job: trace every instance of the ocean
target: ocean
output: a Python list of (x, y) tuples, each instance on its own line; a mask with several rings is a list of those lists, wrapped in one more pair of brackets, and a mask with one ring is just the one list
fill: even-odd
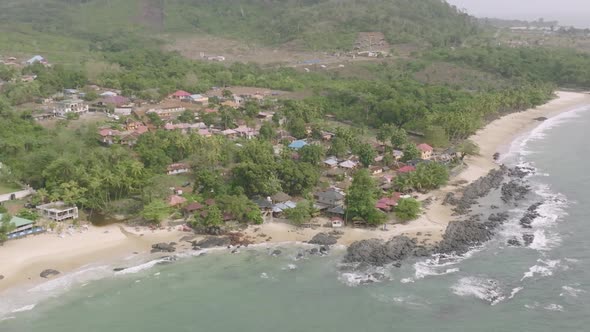
[[(31, 289), (15, 291), (0, 298), (0, 332), (58, 332), (70, 331), (103, 332), (255, 331), (259, 332), (350, 331), (590, 331), (590, 192), (590, 150), (586, 131), (590, 126), (590, 106), (562, 114), (547, 121), (514, 142), (502, 161), (510, 166), (519, 165), (536, 170), (527, 180), (532, 190), (525, 199), (517, 203), (500, 204), (495, 197), (483, 198), (480, 210), (489, 212), (491, 204), (500, 205), (499, 211), (508, 211), (511, 219), (499, 229), (493, 240), (461, 257), (434, 257), (407, 261), (399, 268), (384, 268), (375, 270), (387, 276), (387, 281), (367, 283), (364, 275), (343, 272), (340, 262), (345, 249), (336, 247), (325, 257), (307, 255), (301, 260), (296, 255), (307, 248), (290, 244), (243, 249), (237, 254), (229, 254), (226, 250), (212, 251), (203, 256), (185, 257), (173, 262), (152, 261), (118, 273), (112, 272), (113, 266), (88, 266), (74, 274), (66, 275)], [(539, 201), (538, 215), (533, 221), (530, 229), (523, 229), (518, 222), (529, 206)], [(514, 238), (521, 241), (524, 233), (535, 235), (529, 246), (508, 246), (507, 241)], [(270, 254), (277, 247), (283, 252), (278, 257)]]

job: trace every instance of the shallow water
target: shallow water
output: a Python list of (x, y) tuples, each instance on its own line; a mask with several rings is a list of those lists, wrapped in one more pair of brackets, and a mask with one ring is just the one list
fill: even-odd
[[(311, 331), (543, 331), (587, 331), (590, 324), (590, 247), (587, 242), (590, 235), (590, 162), (586, 131), (590, 124), (590, 111), (566, 114), (548, 121), (513, 145), (512, 153), (504, 162), (511, 164), (525, 164), (538, 170), (530, 179), (534, 193), (519, 205), (502, 206), (500, 210), (509, 210), (512, 218), (492, 241), (461, 258), (436, 258), (407, 262), (401, 267), (382, 270), (391, 280), (361, 286), (356, 275), (343, 273), (338, 269), (343, 250), (335, 250), (328, 256), (296, 260), (295, 255), (303, 248), (282, 246), (282, 256), (272, 257), (265, 248), (243, 250), (238, 254), (213, 252), (201, 257), (191, 257), (166, 265), (149, 264), (115, 276), (110, 267), (87, 267), (87, 271), (74, 278), (66, 276), (47, 286), (0, 299), (0, 332), (45, 331), (111, 331)], [(539, 210), (542, 216), (533, 222), (534, 241), (530, 247), (507, 247), (506, 240), (524, 234), (518, 222), (528, 205), (539, 201), (544, 202)], [(484, 207), (498, 202), (493, 196), (484, 200)]]

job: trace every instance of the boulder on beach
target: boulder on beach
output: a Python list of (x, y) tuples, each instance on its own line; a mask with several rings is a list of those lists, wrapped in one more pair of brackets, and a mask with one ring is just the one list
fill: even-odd
[(336, 244), (338, 239), (334, 236), (326, 233), (318, 233), (307, 243), (314, 244), (323, 246), (327, 246)]
[(177, 249), (170, 243), (158, 243), (153, 245), (152, 244), (152, 248), (151, 252), (153, 253), (158, 252), (173, 252)]
[(2, 279), (6, 278), (2, 275), (0, 275), (0, 280), (4, 280)]
[(128, 268), (122, 267), (117, 267), (119, 268), (114, 268), (113, 271), (115, 272), (119, 272), (124, 270)]
[(60, 273), (59, 271), (52, 269), (46, 269), (40, 273), (40, 277), (44, 278), (48, 278), (57, 275), (61, 274)]
[(416, 246), (415, 241), (405, 236), (397, 236), (386, 242), (378, 239), (373, 239), (358, 241), (352, 244), (348, 247), (346, 256), (344, 257), (344, 261), (348, 263), (362, 263), (377, 266), (381, 266), (403, 260), (412, 254)]
[(231, 239), (228, 237), (208, 237), (198, 242), (193, 242), (193, 247), (205, 248), (224, 247), (231, 245)]

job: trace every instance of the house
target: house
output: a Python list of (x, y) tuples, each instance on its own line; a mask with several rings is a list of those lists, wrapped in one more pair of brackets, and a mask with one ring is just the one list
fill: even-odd
[(383, 168), (379, 166), (373, 166), (369, 168), (369, 169), (372, 175), (377, 175), (382, 173), (383, 172)]
[(170, 195), (167, 199), (167, 201), (168, 205), (172, 207), (184, 204), (186, 202), (186, 198), (176, 195)]
[(192, 95), (188, 92), (182, 90), (178, 90), (170, 95), (169, 96), (170, 99), (187, 100), (189, 100), (191, 96)]
[(284, 212), (286, 210), (292, 209), (296, 207), (296, 203), (291, 201), (285, 201), (287, 202), (275, 204), (272, 208), (272, 212), (276, 214), (280, 214)]
[(339, 166), (340, 167), (346, 169), (353, 169), (357, 167), (358, 163), (354, 161), (350, 160), (346, 160), (346, 161), (340, 163)]
[[(15, 228), (14, 230), (7, 234), (10, 234), (21, 232), (32, 228), (35, 223), (36, 222), (26, 219), (15, 216), (12, 216), (9, 222), (10, 223), (14, 224)], [(0, 220), (2, 220), (4, 216), (3, 214), (0, 214)]]
[(237, 132), (235, 130), (231, 129), (227, 129), (222, 131), (221, 130), (221, 134), (229, 138), (233, 138), (237, 136)]
[(205, 106), (207, 106), (209, 103), (209, 98), (200, 94), (194, 94), (190, 96), (190, 98), (191, 102)]
[(292, 198), (289, 195), (283, 192), (279, 192), (270, 197), (272, 202), (275, 203), (283, 203), (288, 201)]
[(57, 221), (61, 221), (71, 219), (77, 219), (79, 216), (78, 212), (78, 208), (74, 205), (68, 205), (61, 201), (57, 201), (59, 202), (55, 202), (37, 206), (37, 209), (40, 213), (41, 217), (51, 220)]
[(295, 150), (298, 150), (309, 144), (306, 141), (302, 140), (295, 140), (297, 141), (293, 141), (288, 147)]
[(403, 151), (397, 150), (393, 150), (393, 156), (395, 159), (395, 160), (399, 161), (404, 155)]
[(185, 107), (181, 107), (174, 106), (170, 107), (160, 108), (155, 109), (151, 109), (146, 112), (147, 113), (154, 113), (158, 115), (161, 119), (169, 119), (174, 115), (176, 115), (185, 111), (186, 109)]
[(417, 146), (421, 153), (421, 159), (425, 160), (429, 160), (432, 158), (433, 148), (429, 145), (425, 143), (423, 143)]
[(331, 208), (326, 211), (327, 213), (338, 216), (342, 216), (345, 215), (345, 209), (341, 206), (337, 206), (332, 208)]
[(204, 206), (197, 202), (193, 202), (186, 206), (182, 209), (185, 215), (186, 216), (191, 215), (198, 211), (202, 210), (204, 207)]
[(330, 221), (331, 221), (331, 227), (334, 228), (339, 228), (343, 227), (344, 223), (344, 222), (341, 218), (337, 217), (332, 217)]
[(257, 118), (264, 120), (272, 120), (273, 117), (275, 113), (273, 112), (260, 112), (257, 114)]
[(399, 200), (402, 194), (398, 193), (394, 193), (389, 197), (384, 197), (377, 201), (375, 205), (376, 208), (381, 210), (385, 212), (391, 212), (395, 206), (397, 206)]
[(98, 95), (101, 97), (114, 97), (118, 95), (116, 92), (110, 91), (106, 91)]
[(190, 166), (184, 163), (176, 163), (168, 165), (167, 170), (167, 174), (169, 175), (173, 175), (186, 173), (190, 172)]
[(115, 143), (115, 138), (120, 135), (119, 131), (108, 128), (104, 128), (99, 131), (99, 135), (101, 136), (101, 142), (108, 145), (111, 145)]
[(331, 207), (342, 206), (344, 205), (344, 200), (345, 196), (341, 193), (337, 191), (334, 189), (330, 189), (322, 192), (318, 192), (314, 194), (317, 203), (324, 204)]
[(339, 162), (338, 161), (335, 157), (330, 157), (323, 161), (325, 166), (331, 168), (335, 168), (337, 167)]
[(233, 130), (237, 131), (236, 132), (238, 136), (248, 139), (251, 139), (259, 135), (259, 133), (257, 129), (251, 128), (247, 126), (239, 126)]
[(61, 116), (64, 116), (69, 113), (75, 113), (79, 114), (88, 112), (89, 108), (87, 104), (85, 104), (82, 100), (74, 99), (66, 100), (58, 103), (54, 110), (55, 113)]
[(397, 172), (402, 174), (414, 172), (416, 169), (416, 167), (410, 165), (406, 165), (398, 169)]
[(126, 106), (130, 103), (130, 99), (126, 97), (122, 96), (119, 96), (115, 94), (114, 96), (105, 96), (97, 103), (101, 106), (111, 106), (116, 108)]

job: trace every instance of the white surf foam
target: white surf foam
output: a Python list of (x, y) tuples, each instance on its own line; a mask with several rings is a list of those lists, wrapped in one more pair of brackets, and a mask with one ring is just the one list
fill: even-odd
[(529, 271), (524, 273), (523, 278), (522, 276), (521, 281), (525, 279), (534, 277), (536, 275), (543, 277), (551, 276), (556, 268), (559, 264), (561, 260), (546, 260), (538, 259), (537, 262), (541, 264), (535, 265), (529, 268)]
[(492, 305), (496, 305), (505, 299), (505, 297), (502, 293), (502, 290), (497, 281), (493, 279), (486, 279), (475, 277), (464, 277), (451, 287), (454, 294), (461, 296), (472, 296), (485, 301)]
[[(560, 293), (560, 295), (561, 297), (566, 296), (574, 297), (578, 297), (579, 294), (586, 293), (586, 291), (578, 288), (574, 288), (573, 286), (575, 285), (565, 285), (567, 286), (562, 286), (562, 288), (564, 292)], [(575, 286), (579, 287), (579, 285), (577, 283)]]
[(544, 305), (544, 309), (550, 311), (554, 311), (563, 312), (564, 310), (563, 306), (558, 304), (549, 304), (545, 306)]
[(36, 306), (36, 304), (29, 304), (31, 305), (26, 305), (22, 307), (12, 310), (11, 313), (16, 313), (28, 311), (33, 310)]
[(509, 299), (513, 299), (516, 295), (518, 293), (525, 288), (521, 287), (515, 287), (517, 288), (513, 288), (509, 297), (507, 298)]

